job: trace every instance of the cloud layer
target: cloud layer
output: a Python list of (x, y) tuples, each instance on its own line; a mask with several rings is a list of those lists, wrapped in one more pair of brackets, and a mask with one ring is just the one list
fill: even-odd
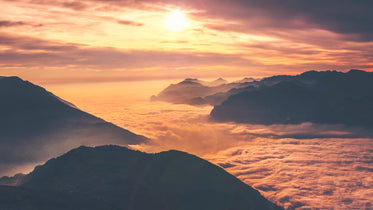
[(322, 139), (302, 140), (286, 139), (276, 140), (268, 139), (257, 139), (253, 142), (249, 143), (246, 147), (232, 148), (212, 156), (210, 160), (214, 161), (245, 182), (259, 190), (268, 198), (290, 209), (299, 207), (306, 208), (321, 208), (331, 209), (337, 207), (349, 209), (369, 208), (373, 206), (370, 198), (373, 194), (372, 186), (373, 182), (371, 178), (372, 172), (371, 164), (373, 160), (372, 151), (373, 145), (371, 139), (336, 139), (332, 138)]
[[(149, 96), (163, 89), (172, 81), (154, 82), (151, 86), (147, 82), (92, 84), (84, 84), (78, 94), (74, 84), (70, 89), (62, 85), (50, 85), (53, 90), (63, 93), (65, 98), (75, 103), (81, 108), (128, 129), (151, 138), (147, 144), (133, 145), (132, 148), (150, 152), (157, 152), (170, 149), (183, 150), (207, 159), (219, 165), (242, 180), (260, 191), (265, 197), (289, 209), (326, 208), (333, 208), (337, 207), (349, 209), (372, 208), (373, 186), (372, 172), (373, 152), (373, 134), (371, 130), (362, 128), (338, 125), (323, 125), (308, 123), (296, 125), (273, 125), (269, 126), (227, 123), (213, 123), (208, 121), (208, 115), (212, 108), (208, 106), (202, 107), (183, 105), (176, 105), (160, 102), (149, 102)], [(97, 95), (98, 90), (111, 95), (101, 94), (93, 99), (93, 94)], [(130, 93), (136, 90), (136, 96)]]

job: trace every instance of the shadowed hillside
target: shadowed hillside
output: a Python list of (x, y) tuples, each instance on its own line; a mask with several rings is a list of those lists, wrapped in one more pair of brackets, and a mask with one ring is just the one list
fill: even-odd
[(312, 71), (295, 76), (277, 76), (264, 79), (260, 82), (264, 84), (261, 87), (251, 91), (245, 91), (231, 96), (220, 105), (215, 106), (211, 113), (212, 119), (219, 121), (232, 121), (244, 123), (259, 124), (296, 124), (304, 122), (309, 122), (327, 124), (340, 124), (364, 126), (373, 126), (373, 92), (373, 73), (355, 70), (352, 70), (346, 73), (331, 71), (320, 72)]
[(73, 105), (59, 98), (51, 93), (40, 87), (17, 77), (0, 77), (0, 167), (0, 175), (4, 173), (11, 168), (29, 163), (44, 161), (53, 156), (61, 154), (65, 151), (81, 145), (116, 144), (124, 145), (140, 143), (146, 141), (145, 137), (137, 135), (131, 132), (80, 110)]
[(82, 195), (78, 195), (69, 193), (54, 192), (46, 191), (34, 190), (20, 187), (0, 186), (0, 208), (3, 210), (66, 210), (121, 210), (118, 208), (116, 208), (109, 204), (96, 199), (88, 198)]
[(202, 105), (209, 104), (215, 106), (211, 113), (211, 119), (222, 122), (231, 121), (243, 123), (260, 124), (270, 125), (271, 124), (297, 124), (305, 122), (309, 122), (325, 124), (339, 124), (363, 126), (373, 127), (373, 112), (371, 108), (373, 105), (373, 73), (359, 70), (350, 70), (349, 72), (327, 71), (308, 71), (296, 76), (282, 75), (268, 77), (258, 80), (247, 78), (231, 83), (226, 82), (212, 86), (207, 85), (206, 82), (196, 79), (187, 79), (177, 84), (172, 84), (157, 95), (152, 97), (152, 100), (160, 100), (174, 103), (178, 103), (194, 105)]
[[(219, 167), (197, 157), (183, 152), (175, 151), (162, 152), (157, 154), (148, 154), (117, 146), (102, 146), (94, 148), (86, 147), (79, 147), (57, 158), (49, 160), (45, 165), (36, 167), (32, 173), (24, 177), (21, 187), (29, 190), (58, 193), (66, 193), (70, 196), (78, 196), (85, 195), (85, 199), (91, 199), (95, 201), (100, 201), (104, 204), (111, 204), (113, 208), (144, 210), (150, 209), (169, 210), (180, 209), (210, 210), (229, 209), (235, 210), (246, 209), (281, 209), (268, 201), (256, 191)], [(55, 203), (51, 198), (50, 203)]]

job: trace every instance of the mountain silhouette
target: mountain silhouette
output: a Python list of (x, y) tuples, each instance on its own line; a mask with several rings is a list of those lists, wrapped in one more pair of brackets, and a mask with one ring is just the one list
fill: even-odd
[(281, 75), (262, 79), (258, 87), (232, 95), (220, 105), (215, 106), (210, 115), (212, 119), (219, 121), (233, 121), (242, 123), (261, 124), (296, 124), (304, 122), (309, 122), (325, 124), (341, 124), (373, 127), (373, 124), (373, 90), (373, 73), (356, 70), (352, 70), (346, 73), (334, 71), (325, 71), (321, 72), (313, 71), (306, 72), (302, 74), (294, 76)]
[[(51, 205), (49, 209), (58, 209), (53, 207), (62, 199), (73, 197), (72, 202), (77, 201), (79, 197), (84, 197), (83, 203), (73, 204), (77, 206), (83, 206), (87, 204), (86, 200), (91, 200), (102, 206), (112, 206), (104, 209), (167, 210), (221, 210), (230, 209), (234, 210), (281, 209), (261, 196), (259, 192), (242, 182), (221, 168), (195, 156), (182, 152), (173, 150), (154, 154), (149, 154), (111, 145), (112, 146), (89, 147), (79, 147), (57, 158), (53, 158), (41, 166), (36, 167), (34, 171), (24, 177), (18, 188), (11, 188), (7, 190), (13, 190), (12, 195), (7, 195), (11, 201), (25, 193), (34, 192), (41, 192), (36, 195), (28, 195), (31, 200), (46, 196), (40, 193), (52, 192), (46, 195), (47, 205)], [(40, 202), (29, 202), (31, 209), (38, 209)], [(5, 208), (4, 203), (0, 202), (0, 209)], [(61, 194), (61, 198), (53, 197), (59, 193)], [(70, 209), (78, 209), (70, 205)], [(4, 191), (0, 187), (0, 194)], [(27, 201), (19, 201), (23, 204)], [(71, 204), (68, 200), (66, 205)]]
[(227, 81), (222, 78), (219, 78), (211, 82), (205, 82), (204, 85), (214, 87), (226, 84), (229, 82)]
[(197, 105), (206, 104), (206, 101), (203, 101), (202, 97), (213, 93), (213, 87), (206, 86), (202, 84), (203, 82), (199, 80), (195, 79), (187, 79), (177, 84), (172, 84), (165, 89), (156, 96), (152, 96), (152, 100), (165, 101), (177, 104), (186, 104)]
[(238, 82), (229, 83), (225, 80), (221, 78), (215, 80), (211, 82), (201, 81), (203, 80), (193, 79), (188, 78), (183, 81), (177, 84), (172, 84), (167, 87), (156, 96), (152, 96), (151, 99), (153, 101), (164, 101), (177, 104), (202, 105), (215, 105), (219, 104), (226, 99), (232, 94), (227, 91), (234, 90), (239, 90), (246, 87), (255, 82), (253, 79), (247, 78)]
[(43, 162), (52, 156), (60, 155), (64, 151), (71, 149), (84, 144), (89, 145), (116, 144), (124, 145), (141, 143), (147, 140), (145, 137), (137, 135), (85, 112), (79, 109), (70, 103), (63, 100), (43, 88), (21, 79), (17, 77), (0, 77), (0, 171), (0, 175), (19, 166), (23, 166), (29, 163)]
[(10, 177), (8, 176), (6, 176), (0, 177), (0, 185), (15, 186), (20, 184), (23, 180), (25, 176), (25, 174), (19, 173), (15, 175)]

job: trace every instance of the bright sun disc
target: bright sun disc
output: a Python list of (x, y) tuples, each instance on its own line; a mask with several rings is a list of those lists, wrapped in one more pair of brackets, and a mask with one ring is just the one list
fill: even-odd
[(179, 10), (173, 10), (168, 16), (164, 23), (165, 26), (167, 30), (178, 32), (189, 26), (189, 23), (184, 14)]

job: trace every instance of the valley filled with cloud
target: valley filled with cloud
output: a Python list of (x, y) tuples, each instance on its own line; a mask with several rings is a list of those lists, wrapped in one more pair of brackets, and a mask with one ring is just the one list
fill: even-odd
[[(215, 163), (261, 192), (268, 199), (289, 209), (298, 208), (332, 208), (337, 206), (343, 209), (366, 208), (372, 208), (373, 202), (373, 181), (372, 176), (373, 170), (371, 166), (373, 162), (373, 136), (370, 129), (351, 126), (305, 123), (294, 125), (257, 125), (213, 122), (208, 119), (212, 106), (194, 106), (161, 102), (150, 102), (148, 92), (152, 90), (159, 91), (172, 81), (163, 82), (155, 82), (151, 85), (140, 82), (126, 83), (114, 83), (95, 88), (90, 84), (85, 84), (79, 93), (72, 86), (70, 90), (65, 86), (61, 92), (58, 85), (50, 85), (51, 89), (61, 93), (64, 98), (74, 103), (79, 107), (104, 119), (126, 128), (138, 134), (151, 138), (149, 142), (138, 145), (133, 145), (132, 148), (148, 152), (157, 152), (170, 149), (182, 150), (199, 156)], [(101, 92), (111, 92), (111, 95), (102, 94), (92, 99), (86, 90), (97, 90), (101, 88)], [(137, 88), (139, 94), (129, 94)], [(115, 91), (119, 86), (122, 91)]]

